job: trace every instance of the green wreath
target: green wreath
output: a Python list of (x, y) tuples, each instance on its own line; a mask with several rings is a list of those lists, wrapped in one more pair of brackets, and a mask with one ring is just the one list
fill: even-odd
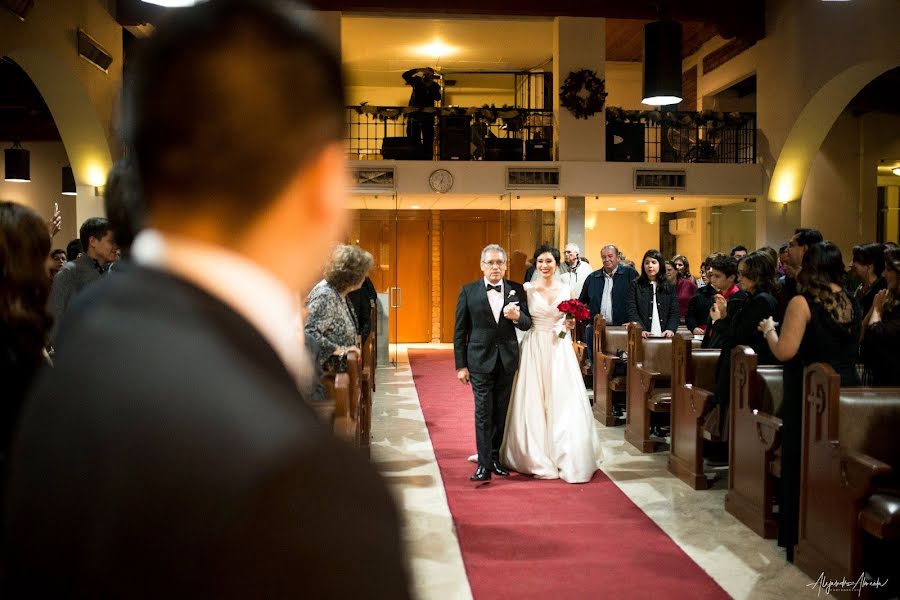
[(603, 109), (607, 95), (605, 88), (605, 81), (599, 78), (593, 70), (583, 69), (578, 71), (570, 73), (560, 88), (560, 103), (578, 119), (586, 119), (594, 115)]

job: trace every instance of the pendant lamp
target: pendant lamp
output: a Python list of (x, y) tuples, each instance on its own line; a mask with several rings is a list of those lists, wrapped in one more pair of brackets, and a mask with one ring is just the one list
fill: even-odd
[(682, 24), (669, 18), (646, 24), (644, 28), (643, 83), (642, 103), (655, 106), (660, 106), (676, 104), (682, 102)]
[(15, 142), (12, 147), (4, 150), (5, 160), (5, 181), (10, 182), (30, 182), (30, 151), (22, 148), (18, 142)]
[(76, 185), (72, 168), (71, 166), (64, 166), (62, 169), (62, 180), (61, 193), (62, 195), (73, 196), (77, 195)]

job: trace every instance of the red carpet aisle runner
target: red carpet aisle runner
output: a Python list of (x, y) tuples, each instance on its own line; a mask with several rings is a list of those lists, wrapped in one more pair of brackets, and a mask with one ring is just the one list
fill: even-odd
[(599, 470), (589, 484), (573, 485), (558, 481), (539, 481), (513, 472), (509, 478), (494, 477), (489, 484), (477, 484), (467, 480), (476, 467), (466, 459), (475, 452), (472, 391), (456, 381), (452, 350), (410, 350), (409, 357), (418, 395), (440, 469), (474, 598), (478, 600), (537, 598), (556, 600), (572, 598), (728, 598), (727, 594)]

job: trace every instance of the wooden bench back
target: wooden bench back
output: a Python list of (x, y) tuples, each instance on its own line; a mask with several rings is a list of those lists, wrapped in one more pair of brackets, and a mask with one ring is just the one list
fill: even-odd
[(734, 410), (755, 410), (779, 417), (784, 396), (783, 383), (783, 367), (779, 365), (757, 365), (757, 356), (749, 346), (739, 346), (732, 350), (731, 400)]
[(625, 351), (627, 347), (627, 333), (626, 326), (608, 326), (603, 316), (598, 314), (593, 318), (593, 338), (592, 347), (595, 354), (606, 353), (604, 354), (615, 355), (621, 351)]

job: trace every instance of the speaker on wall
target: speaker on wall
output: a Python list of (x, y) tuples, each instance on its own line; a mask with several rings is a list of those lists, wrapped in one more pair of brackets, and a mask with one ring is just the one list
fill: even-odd
[(421, 143), (417, 143), (409, 137), (387, 137), (382, 140), (382, 155), (384, 159), (391, 160), (419, 160), (423, 158), (423, 149)]
[(485, 139), (485, 160), (502, 161), (522, 161), (522, 140), (511, 138), (500, 138), (494, 137)]

